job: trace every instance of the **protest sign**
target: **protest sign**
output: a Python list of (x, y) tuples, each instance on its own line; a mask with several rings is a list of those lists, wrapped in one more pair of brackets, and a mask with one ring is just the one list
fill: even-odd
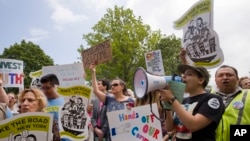
[(153, 113), (148, 109), (150, 109), (150, 105), (146, 105), (132, 108), (131, 110), (126, 109), (124, 110), (120, 110), (111, 112), (107, 112), (107, 113), (112, 141), (129, 141), (127, 140), (136, 141), (161, 141), (162, 139), (162, 130), (160, 121), (155, 117), (155, 115), (159, 118), (159, 114), (158, 110), (157, 105), (155, 102), (153, 105), (152, 103), (152, 109)]
[(162, 59), (161, 50), (156, 50), (154, 51), (150, 51), (152, 52), (145, 53), (145, 57), (146, 63), (147, 72), (149, 72), (155, 75), (165, 75), (163, 63)]
[(201, 0), (196, 3), (180, 18), (176, 21), (174, 23), (174, 28), (179, 29), (183, 29), (183, 32), (182, 45), (186, 51), (186, 59), (188, 63), (189, 64), (195, 66), (203, 66), (207, 68), (214, 68), (220, 65), (224, 60), (224, 56), (219, 44), (219, 39), (217, 34), (214, 30), (213, 25), (213, 0)]
[(72, 64), (61, 65), (49, 66), (43, 66), (42, 69), (42, 75), (51, 74), (51, 73), (55, 74), (58, 78), (59, 80), (60, 86), (67, 86), (80, 85), (84, 85), (85, 83), (84, 74), (84, 70), (82, 64), (83, 63), (76, 63)]
[(53, 118), (52, 114), (40, 112), (28, 112), (30, 113), (25, 113), (19, 114), (11, 118), (4, 120), (1, 121), (0, 128), (0, 141), (4, 141), (29, 140), (34, 139), (32, 140), (41, 141), (51, 141), (52, 139), (52, 126)]
[(22, 88), (24, 87), (24, 83), (23, 66), (23, 61), (19, 60), (9, 59), (2, 59), (1, 57), (0, 62), (0, 77), (3, 81), (3, 86), (6, 87), (17, 87)]
[(91, 46), (93, 47), (87, 49), (82, 52), (82, 60), (84, 67), (84, 68), (88, 68), (91, 63), (95, 63), (96, 65), (99, 64), (106, 62), (112, 59), (112, 49), (110, 44), (110, 40), (107, 40), (95, 46)]
[(88, 138), (88, 123), (90, 122), (90, 118), (86, 110), (86, 105), (88, 104), (88, 100), (91, 96), (92, 90), (90, 87), (86, 86), (73, 86), (71, 87), (57, 87), (57, 91), (60, 95), (64, 97), (64, 105), (60, 108), (59, 113), (59, 129), (61, 138), (67, 138), (72, 140), (77, 141), (77, 140), (82, 141)]
[(42, 75), (42, 70), (37, 70), (39, 71), (31, 72), (30, 71), (29, 77), (33, 78), (32, 79), (30, 86), (33, 87), (41, 88), (39, 87), (41, 87), (40, 78)]

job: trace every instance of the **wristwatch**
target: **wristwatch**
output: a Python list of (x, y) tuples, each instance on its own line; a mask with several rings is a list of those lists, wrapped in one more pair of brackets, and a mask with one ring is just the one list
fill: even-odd
[(177, 98), (175, 96), (169, 100), (168, 102), (171, 106), (173, 103)]

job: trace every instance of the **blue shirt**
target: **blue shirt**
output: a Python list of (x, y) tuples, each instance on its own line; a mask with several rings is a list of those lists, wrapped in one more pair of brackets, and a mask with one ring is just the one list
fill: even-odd
[(6, 119), (13, 117), (13, 115), (10, 109), (7, 107), (6, 112)]

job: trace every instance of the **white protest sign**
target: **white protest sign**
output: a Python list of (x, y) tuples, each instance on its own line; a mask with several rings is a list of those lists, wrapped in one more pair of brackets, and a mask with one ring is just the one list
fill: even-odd
[(107, 113), (112, 141), (161, 141), (162, 139), (162, 130), (160, 121), (153, 115), (155, 114), (158, 118), (159, 116), (158, 108), (155, 102), (153, 105), (152, 103), (152, 109), (153, 113), (151, 113), (150, 109), (150, 105), (141, 106), (133, 108), (130, 110), (126, 109), (124, 110), (120, 110), (111, 112), (107, 112)]
[(185, 48), (187, 55), (186, 57), (188, 64), (195, 66), (202, 66), (208, 68), (214, 68), (220, 65), (224, 60), (224, 56), (219, 44), (219, 39), (217, 34), (214, 30), (213, 25), (213, 0), (201, 0), (196, 3), (180, 18), (176, 21), (174, 23), (174, 27), (177, 29), (183, 29), (183, 31), (182, 46)]
[(9, 59), (0, 59), (0, 77), (3, 81), (3, 86), (6, 87), (16, 87), (23, 88), (24, 86), (23, 65), (23, 61), (19, 60)]
[(69, 86), (80, 85), (84, 85), (85, 83), (84, 75), (84, 71), (82, 63), (76, 63), (72, 64), (61, 65), (49, 66), (43, 66), (42, 69), (42, 75), (51, 74), (51, 73), (56, 74), (59, 80), (60, 86)]
[(92, 89), (91, 87), (85, 86), (81, 86), (63, 87), (59, 87), (58, 86), (57, 91), (60, 95), (64, 97), (64, 104), (59, 110), (59, 124), (60, 134), (61, 138), (68, 138), (75, 141), (82, 141), (87, 139), (88, 137), (88, 125), (90, 121), (90, 118), (86, 110), (87, 104), (88, 106), (88, 99), (91, 97)]
[(162, 58), (161, 50), (156, 50), (154, 51), (150, 51), (152, 52), (145, 53), (145, 57), (146, 63), (147, 72), (149, 72), (155, 75), (165, 75), (163, 63)]

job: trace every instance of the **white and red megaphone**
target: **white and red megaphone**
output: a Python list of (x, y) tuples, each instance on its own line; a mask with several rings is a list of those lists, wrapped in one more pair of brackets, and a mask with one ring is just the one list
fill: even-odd
[(134, 91), (137, 97), (138, 98), (142, 98), (148, 93), (155, 90), (165, 88), (170, 80), (180, 82), (182, 81), (182, 79), (181, 77), (176, 75), (170, 76), (158, 76), (147, 73), (142, 67), (138, 67), (140, 68), (137, 68), (134, 74), (133, 83)]

